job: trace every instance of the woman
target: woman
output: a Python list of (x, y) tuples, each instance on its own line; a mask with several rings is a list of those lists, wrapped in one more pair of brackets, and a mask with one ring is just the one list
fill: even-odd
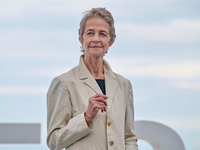
[(134, 121), (134, 116), (133, 99), (131, 83), (128, 80), (112, 71), (109, 65), (103, 58), (109, 47), (114, 43), (115, 35), (114, 21), (110, 12), (103, 8), (94, 8), (85, 14), (80, 24), (79, 35), (79, 40), (82, 45), (84, 54), (80, 58), (79, 65), (67, 72), (55, 78), (52, 82), (48, 91), (47, 96), (47, 144), (51, 150), (59, 150), (65, 148), (68, 150), (110, 150), (108, 149), (117, 150), (137, 150), (137, 139), (133, 131)]

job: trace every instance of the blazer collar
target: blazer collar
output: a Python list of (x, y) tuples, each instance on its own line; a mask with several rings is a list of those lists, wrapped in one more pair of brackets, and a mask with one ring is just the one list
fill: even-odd
[[(105, 78), (106, 94), (108, 97), (107, 102), (108, 104), (107, 109), (107, 113), (110, 109), (114, 94), (115, 91), (117, 86), (117, 82), (116, 77), (109, 65), (107, 61), (103, 59), (103, 63)], [(102, 93), (102, 92), (96, 81), (92, 75), (90, 73), (85, 64), (83, 59), (83, 55), (81, 55), (80, 58), (79, 66), (80, 76), (80, 80), (84, 80), (85, 84), (86, 84), (96, 93)]]

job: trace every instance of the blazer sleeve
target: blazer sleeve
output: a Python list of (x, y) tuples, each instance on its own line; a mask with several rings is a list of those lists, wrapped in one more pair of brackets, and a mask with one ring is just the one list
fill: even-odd
[(137, 139), (136, 135), (134, 133), (134, 113), (133, 96), (132, 87), (130, 82), (129, 80), (128, 87), (127, 104), (126, 108), (125, 125), (125, 149), (128, 150), (138, 150)]
[(84, 117), (84, 113), (78, 115), (72, 118), (72, 105), (70, 99), (70, 94), (68, 90), (66, 85), (59, 80), (58, 78), (54, 78), (54, 79), (51, 84), (47, 94), (47, 143), (48, 147), (52, 150), (60, 150), (69, 146), (88, 134), (92, 132), (92, 130), (88, 127)]

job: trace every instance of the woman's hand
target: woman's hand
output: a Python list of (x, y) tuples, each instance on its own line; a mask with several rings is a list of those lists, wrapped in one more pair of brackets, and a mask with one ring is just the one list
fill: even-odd
[(106, 108), (107, 104), (106, 99), (109, 98), (105, 95), (99, 93), (89, 98), (89, 103), (88, 108), (85, 114), (85, 119), (88, 126), (96, 116), (99, 110), (101, 109), (101, 112), (105, 112), (104, 111), (106, 112)]

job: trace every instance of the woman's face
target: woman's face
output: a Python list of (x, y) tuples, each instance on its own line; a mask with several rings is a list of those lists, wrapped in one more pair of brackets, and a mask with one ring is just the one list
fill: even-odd
[(103, 57), (106, 52), (107, 52), (109, 46), (110, 47), (114, 42), (113, 40), (110, 44), (110, 36), (109, 29), (110, 29), (109, 25), (103, 18), (99, 17), (98, 18), (94, 18), (90, 19), (86, 22), (85, 30), (83, 34), (83, 40), (82, 42), (79, 36), (79, 40), (83, 46), (84, 50), (85, 50), (85, 54), (86, 56), (99, 57)]

